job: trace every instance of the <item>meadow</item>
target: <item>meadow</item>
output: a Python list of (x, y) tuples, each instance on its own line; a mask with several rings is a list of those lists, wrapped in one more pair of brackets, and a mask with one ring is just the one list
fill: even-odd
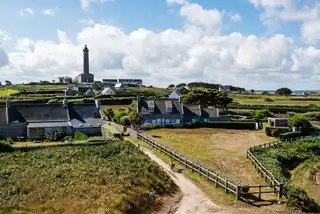
[[(43, 149), (24, 152), (0, 153), (0, 213), (10, 214), (17, 213), (44, 213), (48, 214), (61, 213), (89, 213), (106, 213), (110, 214), (127, 213), (150, 213), (161, 208), (163, 199), (178, 192), (177, 188), (168, 175), (132, 144), (125, 141), (111, 141), (107, 144), (99, 146), (83, 146), (61, 147)], [(150, 204), (147, 199), (148, 191), (152, 189), (155, 191), (158, 199), (156, 204)]]

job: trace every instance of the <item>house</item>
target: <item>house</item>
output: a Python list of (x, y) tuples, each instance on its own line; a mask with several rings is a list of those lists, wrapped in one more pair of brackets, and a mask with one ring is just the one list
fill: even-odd
[(168, 99), (148, 100), (140, 99), (140, 97), (138, 97), (137, 104), (137, 109), (139, 114), (144, 120), (144, 125), (153, 124), (165, 125), (166, 124), (181, 124), (183, 120), (183, 107), (182, 103), (178, 100)]
[(279, 117), (275, 118), (268, 118), (268, 124), (273, 127), (289, 127), (289, 119), (287, 118), (282, 118)]
[[(27, 138), (36, 140), (37, 139), (43, 139), (46, 134), (56, 130), (61, 129), (65, 131), (66, 135), (72, 135), (72, 128), (68, 121), (68, 115), (67, 108), (65, 104), (8, 104), (8, 125), (20, 125), (21, 130), (16, 130), (22, 135), (26, 135)], [(25, 129), (25, 131), (22, 130)]]
[(88, 85), (78, 85), (74, 87), (74, 90), (80, 93), (85, 93), (89, 88), (90, 90), (90, 86)]
[(230, 93), (231, 91), (229, 86), (225, 86), (219, 85), (219, 91), (227, 93)]
[(219, 109), (217, 108), (203, 108), (200, 106), (184, 106), (184, 123), (197, 122), (209, 122), (218, 121), (219, 119)]
[(74, 131), (78, 131), (83, 133), (87, 135), (88, 136), (100, 136), (102, 135), (101, 130), (101, 128), (103, 124), (103, 120), (101, 116), (100, 105), (100, 103), (97, 99), (94, 104), (68, 104), (68, 111), (69, 115), (70, 123), (72, 126)]
[(174, 89), (168, 97), (170, 99), (176, 99), (180, 100), (181, 98), (180, 94), (178, 94), (180, 93), (175, 90)]
[(119, 90), (123, 88), (123, 84), (122, 83), (118, 83), (113, 87), (117, 90)]
[(64, 90), (65, 96), (75, 96), (76, 94), (76, 92), (71, 88), (66, 88), (68, 89)]
[(92, 88), (89, 88), (85, 93), (84, 92), (85, 96), (94, 96), (95, 94)]
[(116, 94), (114, 90), (112, 88), (108, 87), (107, 87), (105, 88), (101, 91), (102, 96), (103, 95), (115, 95)]

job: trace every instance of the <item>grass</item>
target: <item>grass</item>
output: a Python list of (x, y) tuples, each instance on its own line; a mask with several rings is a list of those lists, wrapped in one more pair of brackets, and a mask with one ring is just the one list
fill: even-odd
[[(268, 203), (266, 204), (259, 202), (254, 204), (253, 206), (244, 202), (235, 200), (235, 196), (231, 194), (225, 194), (223, 188), (215, 188), (215, 185), (201, 176), (197, 173), (193, 172), (189, 169), (183, 170), (183, 174), (193, 182), (199, 188), (206, 194), (208, 198), (212, 200), (213, 202), (231, 213), (262, 214), (266, 213), (271, 214), (292, 214), (296, 213), (291, 210), (287, 210), (283, 205), (276, 205), (268, 206)], [(146, 148), (150, 150), (165, 162), (169, 165), (171, 160), (167, 155), (163, 153), (158, 150), (154, 149), (149, 145), (143, 142), (131, 137), (127, 137), (131, 142), (142, 147)], [(176, 168), (185, 168), (181, 164), (176, 163)]]
[[(33, 213), (121, 213), (150, 213), (161, 205), (150, 206), (146, 201), (147, 191), (153, 188), (158, 196), (164, 196), (175, 193), (177, 188), (167, 174), (162, 170), (145, 155), (130, 143), (123, 141), (112, 141), (105, 145), (95, 146), (61, 147), (23, 152), (0, 153), (0, 213), (12, 214), (15, 213), (22, 213), (26, 214)], [(129, 207), (130, 201), (134, 206)]]
[(0, 89), (0, 97), (4, 97), (16, 94), (16, 93), (20, 93), (19, 92), (18, 90), (8, 89), (2, 89), (4, 88)]
[(61, 90), (65, 89), (69, 87), (73, 87), (75, 85), (73, 84), (57, 84), (39, 85), (21, 84), (13, 84), (15, 85), (5, 86), (5, 88), (10, 89), (19, 90), (17, 91), (26, 90), (57, 90), (61, 89)]
[(130, 107), (130, 105), (102, 105), (102, 108), (106, 110), (106, 109), (110, 108), (115, 111), (115, 110), (119, 110), (117, 109), (122, 108), (126, 109)]
[(293, 183), (294, 184), (303, 188), (307, 191), (309, 196), (313, 198), (319, 205), (320, 203), (320, 173), (320, 156), (316, 156), (304, 162), (295, 169), (292, 172), (292, 177), (291, 179)]
[[(314, 99), (318, 98), (320, 99), (320, 97), (312, 96), (287, 96), (267, 95), (234, 95), (232, 97), (234, 101), (235, 102), (239, 102), (240, 104), (259, 105), (282, 105), (303, 106), (307, 106), (311, 104), (313, 104), (320, 105), (320, 100), (303, 100), (304, 99)], [(273, 100), (273, 102), (268, 102), (264, 100), (267, 98), (269, 98)], [(300, 98), (301, 100), (292, 100), (293, 98), (298, 99)]]
[(236, 183), (241, 184), (245, 184), (256, 185), (264, 183), (263, 179), (256, 172), (249, 161), (246, 157), (246, 150), (251, 146), (261, 144), (273, 140), (273, 138), (269, 138), (261, 131), (234, 130), (226, 129), (214, 129), (202, 128), (200, 129), (159, 129), (150, 131), (148, 135), (156, 136), (156, 140), (198, 161), (208, 167), (213, 169), (223, 176)]

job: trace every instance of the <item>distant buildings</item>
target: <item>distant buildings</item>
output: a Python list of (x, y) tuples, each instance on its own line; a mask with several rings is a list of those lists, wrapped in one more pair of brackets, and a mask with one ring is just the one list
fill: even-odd
[(107, 84), (113, 84), (115, 87), (115, 85), (121, 83), (119, 84), (125, 85), (142, 86), (143, 84), (143, 83), (142, 79), (104, 79), (103, 78), (102, 83)]
[(73, 82), (71, 77), (70, 77), (64, 76), (66, 77), (58, 77), (58, 82), (60, 83), (71, 84)]

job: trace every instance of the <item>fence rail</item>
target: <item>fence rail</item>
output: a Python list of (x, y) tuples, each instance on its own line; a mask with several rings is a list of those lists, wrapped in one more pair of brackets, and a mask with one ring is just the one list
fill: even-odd
[[(216, 187), (220, 187), (224, 189), (225, 193), (230, 193), (236, 195), (238, 200), (241, 196), (245, 196), (249, 194), (257, 194), (260, 199), (262, 193), (274, 193), (274, 194), (278, 193), (280, 194), (282, 190), (282, 185), (278, 182), (270, 184), (272, 185), (245, 186), (237, 185), (231, 182), (227, 179), (222, 177), (217, 173), (199, 164), (187, 157), (171, 149), (166, 146), (159, 143), (141, 134), (137, 134), (137, 138), (142, 141), (148, 144), (166, 154), (181, 164), (189, 168), (203, 176), (208, 180), (212, 181)], [(250, 190), (258, 189), (255, 191), (250, 191)], [(274, 189), (271, 191), (270, 189)]]

